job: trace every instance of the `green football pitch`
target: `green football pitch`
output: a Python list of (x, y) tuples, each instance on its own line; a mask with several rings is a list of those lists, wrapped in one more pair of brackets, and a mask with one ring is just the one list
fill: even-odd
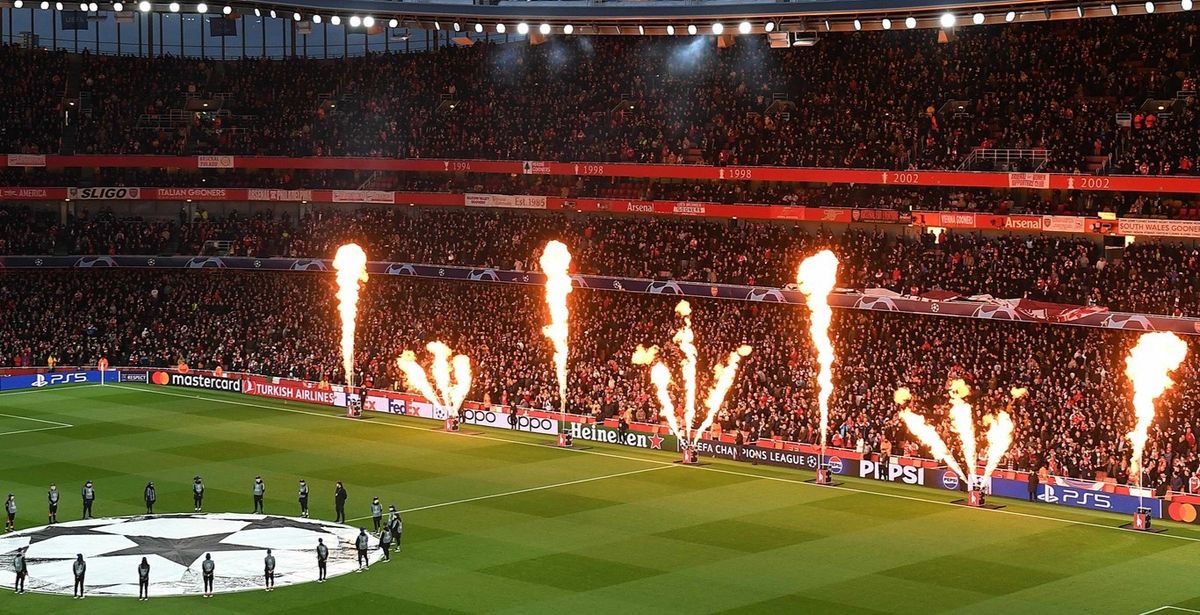
[(332, 519), (334, 480), (346, 482), (350, 518), (367, 517), (371, 495), (406, 512), (403, 548), (393, 562), (322, 584), (297, 585), (274, 591), (160, 599), (94, 598), (81, 603), (62, 596), (0, 593), (0, 613), (339, 613), (366, 612), (443, 613), (992, 613), (1200, 613), (1200, 528), (1167, 523), (1168, 533), (1155, 535), (1120, 530), (1121, 516), (1004, 500), (999, 512), (950, 505), (954, 493), (854, 479), (835, 489), (806, 483), (807, 473), (718, 461), (687, 468), (674, 463), (675, 454), (585, 443), (587, 450), (562, 450), (549, 445), (549, 437), (478, 428), (470, 434), (445, 434), (432, 422), (389, 415), (348, 421), (327, 408), (184, 389), (86, 385), (79, 387), (0, 394), (0, 490), (17, 494), (19, 528), (44, 524), (46, 486), (55, 481), (65, 493), (59, 520), (79, 518), (78, 485), (93, 479), (99, 491), (97, 515), (131, 515), (143, 512), (142, 488), (149, 479), (157, 484), (159, 512), (191, 512), (190, 482), (195, 473), (205, 476), (207, 511), (250, 512), (250, 482), (261, 474), (268, 485), (266, 512), (295, 515), (294, 485), (303, 476), (313, 488), (312, 515)]

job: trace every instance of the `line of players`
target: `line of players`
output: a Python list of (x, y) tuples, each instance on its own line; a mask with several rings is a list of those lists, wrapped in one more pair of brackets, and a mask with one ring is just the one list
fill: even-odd
[[(383, 562), (390, 562), (390, 551), (394, 540), (397, 552), (400, 548), (403, 526), (401, 514), (393, 504), (389, 506), (387, 525), (382, 524), (383, 508), (378, 497), (374, 497), (371, 506), (374, 533), (379, 536), (379, 547), (383, 554)], [(25, 555), (27, 548), (19, 548), (12, 563), (16, 574), (14, 593), (24, 594), (28, 567)], [(81, 553), (72, 564), (74, 580), (73, 598), (84, 599), (86, 563)], [(369, 568), (368, 546), (369, 542), (365, 528), (359, 528), (360, 532), (355, 541), (358, 567), (355, 572), (360, 572)], [(202, 563), (203, 596), (207, 598), (213, 595), (215, 561), (207, 553)], [(144, 556), (137, 569), (139, 581), (139, 600), (148, 600), (150, 564)], [(81, 491), (83, 503), (83, 519), (91, 519), (96, 490), (92, 481), (87, 481)], [(345, 505), (348, 495), (341, 480), (336, 482), (335, 493), (336, 522), (345, 523)], [(48, 491), (48, 523), (58, 524), (57, 513), (61, 495), (53, 482)], [(318, 583), (325, 583), (328, 554), (328, 548), (320, 537), (316, 549), (318, 568)], [(266, 591), (274, 591), (275, 559), (270, 548), (264, 560), (264, 583)], [(254, 513), (265, 514), (263, 501), (267, 487), (259, 475), (253, 484)], [(298, 496), (302, 517), (309, 518), (309, 487), (302, 478), (299, 483)], [(193, 483), (194, 512), (202, 512), (203, 506), (204, 486), (201, 477), (197, 475)], [(7, 514), (6, 531), (14, 531), (16, 509), (15, 496), (9, 493), (4, 507)], [(148, 514), (154, 514), (153, 507), (156, 500), (156, 489), (150, 481), (143, 492)]]

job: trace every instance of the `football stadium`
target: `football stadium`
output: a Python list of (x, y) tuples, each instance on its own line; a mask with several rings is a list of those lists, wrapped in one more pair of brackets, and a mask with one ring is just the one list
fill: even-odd
[(333, 610), (429, 613), (1005, 613), (1200, 614), (1200, 312), (1200, 23), (1190, 0), (1139, 2), (847, 0), (350, 0), (70, 2), (0, 0), (0, 472), (0, 613), (327, 613)]

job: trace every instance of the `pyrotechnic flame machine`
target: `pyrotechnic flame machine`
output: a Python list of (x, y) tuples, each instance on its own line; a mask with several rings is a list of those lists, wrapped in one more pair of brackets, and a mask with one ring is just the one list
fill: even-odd
[(430, 368), (434, 383), (432, 386), (425, 370), (417, 361), (415, 353), (408, 350), (404, 351), (397, 361), (398, 366), (404, 375), (407, 385), (415, 390), (432, 403), (446, 409), (451, 416), (459, 417), (459, 412), (470, 390), (472, 379), (470, 358), (462, 354), (454, 355), (448, 345), (438, 341), (427, 343), (426, 348), (433, 357)]

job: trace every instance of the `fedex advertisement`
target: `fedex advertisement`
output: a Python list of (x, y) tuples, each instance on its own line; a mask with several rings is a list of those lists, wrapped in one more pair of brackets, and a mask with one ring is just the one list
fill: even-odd
[[(24, 375), (0, 377), (0, 390), (38, 389), (71, 384), (98, 383), (102, 382), (103, 373), (97, 369), (87, 371), (74, 371), (41, 373), (32, 375)], [(110, 372), (110, 377), (115, 379), (115, 372)]]

